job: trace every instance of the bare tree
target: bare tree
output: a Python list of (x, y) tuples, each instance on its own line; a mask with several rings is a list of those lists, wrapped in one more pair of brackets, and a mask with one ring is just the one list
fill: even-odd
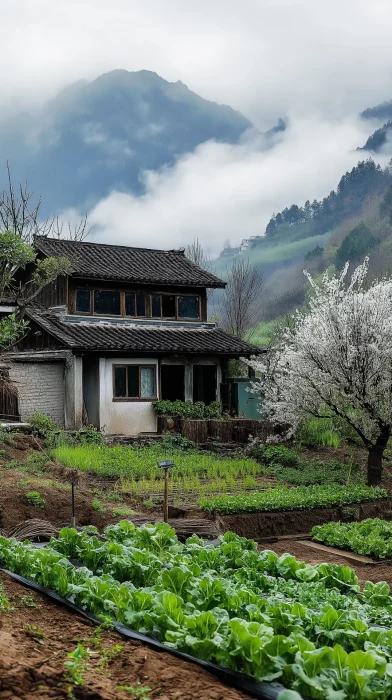
[[(17, 234), (26, 243), (31, 244), (36, 236), (47, 236), (62, 237), (64, 225), (57, 216), (50, 217), (44, 220), (40, 220), (40, 212), (42, 201), (40, 196), (34, 202), (34, 192), (30, 191), (26, 181), (25, 185), (20, 184), (16, 190), (12, 181), (10, 166), (7, 160), (8, 187), (0, 195), (0, 230)], [(87, 216), (85, 216), (73, 226), (67, 223), (68, 231), (67, 239), (83, 241), (89, 234), (87, 227)]]
[[(186, 257), (201, 268), (207, 271), (212, 272), (212, 261), (206, 254), (198, 238), (196, 238), (191, 244), (187, 246), (185, 251)], [(213, 292), (212, 288), (207, 291), (207, 297), (210, 301)]]
[(233, 335), (242, 338), (257, 324), (262, 303), (261, 294), (263, 283), (262, 278), (256, 267), (252, 266), (249, 260), (242, 259), (234, 260), (232, 267), (228, 271), (227, 285), (224, 291), (218, 306), (219, 321), (222, 328)]
[(194, 263), (203, 269), (209, 271), (211, 270), (212, 262), (210, 258), (206, 255), (204, 250), (198, 238), (185, 248), (186, 257)]

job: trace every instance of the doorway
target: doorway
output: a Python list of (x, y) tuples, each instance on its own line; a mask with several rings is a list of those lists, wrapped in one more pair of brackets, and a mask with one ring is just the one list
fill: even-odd
[(216, 365), (193, 365), (193, 402), (201, 401), (208, 405), (217, 399), (217, 369)]
[(174, 401), (176, 400), (185, 401), (185, 369), (184, 365), (169, 365), (161, 364), (161, 396), (162, 400)]

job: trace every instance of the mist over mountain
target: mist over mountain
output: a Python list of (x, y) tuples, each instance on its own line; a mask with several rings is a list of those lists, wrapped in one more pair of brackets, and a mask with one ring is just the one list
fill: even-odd
[(361, 117), (364, 119), (386, 121), (392, 119), (392, 100), (389, 100), (372, 107), (366, 109), (361, 112)]
[[(171, 165), (183, 154), (191, 152), (201, 144), (212, 139), (219, 143), (237, 144), (245, 132), (254, 128), (250, 121), (230, 107), (206, 100), (190, 90), (181, 82), (168, 82), (155, 73), (148, 71), (129, 72), (125, 70), (113, 70), (90, 82), (82, 80), (68, 86), (36, 113), (24, 113), (0, 123), (0, 151), (2, 162), (10, 161), (14, 181), (28, 181), (30, 188), (43, 196), (44, 213), (49, 214), (69, 208), (88, 210), (113, 191), (141, 194), (143, 190), (142, 172), (146, 170), (154, 170)], [(5, 172), (0, 172), (0, 187), (4, 184)], [(279, 131), (286, 127), (282, 121), (274, 128)]]

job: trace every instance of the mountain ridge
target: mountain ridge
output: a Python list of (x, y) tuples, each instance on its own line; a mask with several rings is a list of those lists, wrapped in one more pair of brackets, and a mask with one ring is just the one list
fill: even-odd
[[(81, 80), (67, 86), (41, 108), (37, 114), (24, 113), (0, 123), (0, 153), (10, 162), (14, 180), (24, 182), (26, 178), (32, 190), (43, 194), (43, 214), (48, 215), (70, 208), (88, 210), (113, 190), (143, 194), (142, 173), (146, 170), (154, 170), (174, 164), (179, 157), (194, 150), (197, 146), (211, 139), (224, 143), (237, 144), (247, 130), (256, 128), (247, 118), (229, 106), (206, 100), (192, 91), (182, 82), (168, 82), (152, 71), (129, 71), (118, 69), (101, 75), (91, 81)], [(6, 172), (0, 174), (0, 190), (6, 183)]]

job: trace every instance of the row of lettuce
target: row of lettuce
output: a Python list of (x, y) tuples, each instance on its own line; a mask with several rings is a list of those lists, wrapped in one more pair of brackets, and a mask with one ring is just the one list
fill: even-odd
[(113, 619), (147, 635), (152, 635), (169, 647), (266, 681), (278, 680), (303, 696), (331, 700), (366, 698), (385, 700), (392, 695), (392, 603), (387, 583), (367, 583), (361, 593), (354, 570), (348, 567), (331, 564), (307, 565), (286, 554), (279, 557), (271, 551), (258, 552), (256, 543), (226, 532), (218, 547), (210, 546), (195, 536), (181, 544), (168, 524), (148, 525), (137, 528), (126, 520), (105, 529), (105, 540), (71, 529), (62, 530), (58, 540), (52, 540), (48, 548), (38, 549), (31, 544), (0, 538), (0, 562), (3, 567), (37, 582), (75, 601), (77, 605), (104, 619)]
[(347, 550), (349, 550), (361, 555), (368, 555), (380, 559), (392, 559), (392, 523), (381, 519), (367, 519), (361, 522), (350, 522), (348, 523), (336, 522), (327, 523), (320, 526), (315, 526), (312, 530), (312, 538), (316, 541), (327, 545), (334, 546)]
[(294, 488), (279, 486), (259, 492), (237, 495), (222, 495), (207, 499), (201, 499), (200, 506), (207, 511), (225, 514), (248, 512), (284, 511), (291, 510), (339, 506), (382, 499), (387, 497), (388, 493), (385, 489), (377, 487), (370, 487), (359, 484), (347, 485), (330, 484), (326, 485), (301, 486)]

